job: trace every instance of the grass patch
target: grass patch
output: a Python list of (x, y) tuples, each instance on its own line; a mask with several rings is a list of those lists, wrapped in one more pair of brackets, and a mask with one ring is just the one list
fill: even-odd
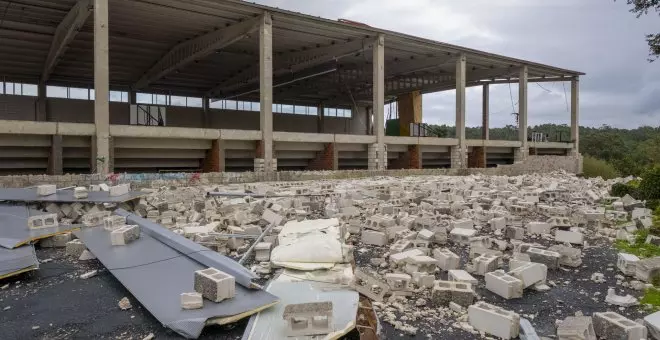
[(614, 245), (619, 251), (635, 255), (641, 258), (646, 258), (656, 256), (660, 256), (660, 247), (652, 244), (646, 244), (645, 241), (649, 234), (649, 230), (640, 230), (635, 233), (636, 237), (634, 245), (625, 240), (617, 240)]
[(653, 306), (650, 308), (654, 311), (656, 311), (660, 310), (660, 290), (655, 288), (650, 288), (646, 289), (643, 297), (641, 298), (640, 303), (645, 306), (649, 305)]

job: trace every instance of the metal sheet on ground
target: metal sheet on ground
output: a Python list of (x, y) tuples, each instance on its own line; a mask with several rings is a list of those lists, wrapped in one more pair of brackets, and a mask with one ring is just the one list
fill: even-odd
[(26, 206), (21, 204), (16, 204), (0, 203), (0, 247), (12, 249), (36, 240), (67, 232), (80, 227), (76, 225), (62, 225), (55, 227), (36, 229), (29, 229), (27, 223), (27, 219), (30, 214)]
[[(233, 322), (253, 314), (278, 302), (278, 298), (265, 291), (249, 289), (237, 284), (235, 298), (216, 303), (204, 299), (204, 308), (196, 310), (181, 310), (180, 293), (194, 291), (194, 271), (207, 268), (191, 258), (189, 254), (181, 253), (143, 232), (139, 239), (125, 246), (111, 246), (109, 232), (100, 227), (83, 229), (75, 233), (101, 262), (131, 293), (147, 309), (164, 325), (187, 338), (197, 338), (206, 324), (223, 324)], [(213, 252), (205, 247), (205, 252)]]
[(129, 201), (146, 195), (146, 192), (131, 191), (127, 194), (119, 196), (110, 196), (109, 192), (101, 191), (96, 191), (88, 192), (88, 198), (78, 199), (73, 196), (73, 190), (59, 190), (54, 194), (46, 196), (38, 196), (36, 188), (27, 189), (23, 188), (0, 188), (0, 201), (31, 202), (55, 202), (66, 203), (79, 202), (102, 203), (117, 203)]
[[(272, 308), (260, 312), (252, 317), (241, 340), (270, 340), (289, 339), (293, 340), (310, 339), (337, 339), (355, 329), (359, 297), (358, 293), (343, 286), (333, 284), (305, 281), (299, 282), (272, 281), (265, 290), (281, 298), (281, 302)], [(333, 304), (333, 318), (334, 332), (327, 335), (309, 336), (287, 337), (285, 331), (287, 326), (282, 317), (284, 309), (288, 304), (293, 304), (315, 302), (323, 302), (330, 300)]]
[(38, 269), (39, 264), (33, 245), (26, 245), (15, 249), (10, 249), (0, 248), (0, 279), (12, 276), (31, 270)]

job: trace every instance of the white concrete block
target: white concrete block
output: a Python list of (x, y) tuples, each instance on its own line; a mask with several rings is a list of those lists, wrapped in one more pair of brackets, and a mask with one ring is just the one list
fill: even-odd
[(110, 233), (111, 239), (111, 244), (114, 246), (121, 246), (126, 245), (140, 238), (140, 227), (137, 225), (127, 225), (114, 230)]
[(448, 280), (451, 281), (464, 282), (469, 283), (473, 285), (477, 285), (478, 284), (478, 280), (468, 273), (467, 271), (463, 270), (449, 270), (448, 273)]
[(486, 289), (506, 299), (521, 298), (523, 295), (523, 282), (519, 279), (507, 274), (502, 270), (497, 270), (485, 274)]
[(384, 246), (388, 244), (388, 239), (387, 235), (383, 232), (376, 231), (370, 230), (364, 230), (361, 235), (361, 239), (363, 243), (369, 245)]
[(51, 195), (56, 193), (56, 185), (52, 185), (48, 184), (49, 185), (41, 185), (37, 186), (37, 194), (40, 196), (46, 196)]
[(637, 323), (618, 314), (613, 312), (607, 312), (603, 313), (593, 313), (593, 324), (596, 335), (601, 338), (605, 339), (641, 340), (642, 339), (646, 339), (647, 333), (646, 327)]
[(529, 222), (526, 226), (527, 232), (531, 234), (548, 234), (551, 232), (552, 226), (549, 224), (545, 222)]
[(450, 222), (451, 229), (452, 228), (470, 229), (474, 229), (474, 223), (472, 219), (458, 219), (460, 220), (455, 220)]
[(194, 288), (196, 292), (201, 293), (203, 297), (215, 302), (220, 302), (226, 299), (234, 298), (235, 294), (235, 279), (234, 277), (215, 268), (207, 268), (207, 269), (195, 271), (194, 276)]
[(504, 217), (496, 217), (489, 220), (489, 224), (491, 228), (493, 231), (498, 230), (504, 229), (506, 226), (506, 218)]
[(407, 274), (403, 274), (387, 273), (385, 275), (385, 279), (390, 288), (391, 291), (410, 291), (411, 287), (410, 285), (412, 281), (412, 277)]
[(634, 276), (636, 271), (637, 264), (640, 260), (639, 257), (632, 254), (623, 253), (619, 253), (617, 260), (617, 268), (625, 275), (630, 276)]
[(74, 190), (74, 198), (79, 199), (87, 198), (88, 196), (88, 191), (86, 187), (75, 187)]
[(555, 240), (556, 242), (576, 244), (583, 244), (584, 240), (584, 236), (582, 233), (578, 232), (560, 230), (556, 230), (555, 233)]
[(130, 190), (130, 184), (126, 183), (127, 184), (122, 184), (110, 187), (109, 190), (110, 196), (119, 196), (127, 194)]
[(499, 256), (492, 255), (488, 254), (482, 254), (473, 260), (473, 266), (474, 270), (473, 274), (478, 275), (484, 276), (486, 273), (494, 271), (498, 269), (499, 265)]
[(458, 269), (460, 264), (460, 257), (448, 249), (442, 248), (437, 248), (433, 250), (433, 257), (438, 261), (437, 266), (443, 270), (447, 270)]
[(520, 317), (518, 314), (484, 302), (479, 302), (468, 307), (468, 318), (469, 324), (479, 331), (485, 333), (490, 334), (505, 340), (517, 338), (519, 334), (520, 322)]
[(508, 274), (515, 277), (519, 279), (523, 282), (525, 288), (527, 288), (538, 283), (542, 283), (545, 282), (547, 275), (547, 266), (543, 264), (535, 263), (531, 262), (523, 265), (508, 272)]
[(460, 244), (465, 244), (465, 245), (469, 244), (469, 239), (475, 235), (476, 235), (477, 231), (473, 229), (454, 228), (456, 229), (451, 230), (449, 237), (453, 242)]
[(203, 299), (202, 294), (195, 292), (189, 293), (181, 293), (180, 297), (181, 305), (181, 309), (188, 310), (199, 309), (203, 307)]

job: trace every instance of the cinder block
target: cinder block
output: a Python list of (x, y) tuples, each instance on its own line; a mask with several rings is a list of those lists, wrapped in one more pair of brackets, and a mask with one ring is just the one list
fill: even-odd
[(122, 227), (122, 226), (126, 225), (126, 217), (122, 216), (114, 215), (110, 215), (112, 216), (105, 217), (103, 220), (104, 229), (108, 231), (112, 231)]
[(645, 339), (647, 335), (647, 330), (645, 326), (641, 325), (614, 312), (607, 312), (603, 313), (593, 313), (593, 325), (596, 336), (601, 338), (614, 339), (636, 340)]
[(410, 291), (411, 289), (410, 282), (411, 284), (412, 277), (407, 274), (399, 274), (389, 273), (385, 275), (385, 279), (390, 288), (391, 291)]
[(48, 184), (46, 185), (41, 185), (37, 186), (37, 194), (40, 196), (48, 196), (56, 193), (56, 185), (52, 185)]
[(83, 242), (79, 239), (75, 239), (66, 243), (66, 249), (65, 251), (66, 255), (74, 257), (78, 259), (83, 252), (87, 249)]
[(448, 273), (448, 277), (449, 281), (453, 281), (471, 283), (469, 284), (477, 285), (478, 283), (477, 279), (475, 278), (466, 271), (464, 270), (449, 270)]
[(39, 229), (57, 227), (59, 224), (58, 219), (58, 214), (43, 214), (45, 215), (29, 216), (27, 222), (29, 229)]
[(412, 281), (415, 286), (422, 288), (432, 288), (434, 285), (435, 279), (435, 275), (431, 274), (416, 272), (412, 274)]
[(121, 196), (129, 193), (130, 188), (130, 184), (126, 183), (127, 184), (122, 184), (114, 186), (109, 187), (109, 195), (112, 197)]
[(505, 229), (505, 238), (519, 240), (523, 240), (525, 235), (525, 229), (521, 227), (511, 226), (507, 226)]
[(478, 275), (484, 275), (489, 272), (497, 270), (499, 266), (499, 260), (500, 260), (498, 256), (486, 254), (483, 254), (473, 260), (473, 266), (474, 270), (473, 274)]
[(126, 245), (136, 240), (140, 237), (140, 227), (137, 225), (127, 225), (114, 230), (110, 233), (111, 239), (111, 244), (114, 246)]
[[(413, 247), (413, 243), (411, 241), (407, 240), (398, 240), (390, 246), (390, 254), (396, 254), (401, 253)], [(420, 250), (417, 251), (422, 255), (424, 253)]]
[(88, 227), (93, 227), (101, 225), (103, 223), (103, 219), (111, 215), (109, 211), (99, 211), (95, 212), (89, 212), (86, 214), (82, 216), (82, 224)]
[(199, 309), (203, 307), (203, 299), (202, 294), (195, 292), (189, 293), (183, 293), (180, 295), (181, 303), (181, 309), (188, 310)]
[(636, 271), (637, 263), (641, 260), (636, 256), (631, 254), (623, 253), (619, 253), (617, 261), (617, 268), (625, 275), (630, 276), (634, 276)]
[(75, 187), (74, 190), (74, 198), (79, 199), (83, 199), (88, 197), (88, 191), (86, 187)]
[(489, 224), (491, 228), (493, 231), (498, 230), (504, 229), (506, 226), (506, 218), (504, 217), (496, 217), (489, 220)]
[(69, 232), (60, 234), (44, 239), (40, 240), (39, 243), (42, 248), (61, 248), (65, 247), (68, 242), (72, 240), (72, 234)]
[(354, 273), (354, 278), (349, 285), (358, 292), (363, 295), (377, 302), (381, 302), (386, 293), (390, 290), (388, 284), (377, 279), (372, 276), (367, 274), (361, 270), (356, 269)]
[(550, 269), (556, 269), (559, 267), (559, 263), (561, 256), (559, 253), (552, 251), (540, 249), (538, 248), (530, 247), (526, 252), (529, 256), (532, 262), (541, 263), (546, 265)]
[(506, 340), (518, 337), (520, 328), (520, 317), (518, 314), (484, 302), (479, 302), (468, 307), (468, 320), (470, 325), (480, 332), (487, 333)]
[(261, 242), (256, 245), (255, 246), (255, 260), (262, 262), (270, 260), (270, 256), (272, 245), (271, 243), (265, 242)]
[(472, 219), (461, 219), (457, 220), (450, 221), (450, 225), (452, 229), (456, 228), (467, 229), (474, 229), (474, 223)]
[(201, 293), (203, 297), (212, 301), (218, 302), (235, 297), (235, 279), (234, 277), (215, 268), (207, 268), (207, 269), (195, 271), (194, 276), (194, 288), (196, 292)]
[(474, 302), (475, 294), (470, 283), (447, 281), (436, 281), (432, 291), (431, 301), (433, 305), (437, 307), (448, 306), (451, 301), (462, 306), (466, 307)]
[(578, 232), (560, 230), (556, 230), (555, 233), (555, 240), (556, 242), (576, 244), (583, 244), (584, 240), (584, 236), (582, 233)]
[(593, 326), (592, 317), (581, 316), (579, 317), (568, 317), (560, 323), (557, 329), (557, 336), (559, 340), (572, 340), (576, 339), (585, 340), (597, 340), (596, 334)]
[(508, 274), (521, 280), (523, 283), (524, 288), (527, 288), (538, 283), (545, 282), (547, 275), (547, 266), (543, 264), (530, 262), (525, 264), (510, 271)]
[(551, 231), (552, 227), (550, 224), (543, 222), (529, 222), (526, 226), (527, 232), (531, 234), (549, 234)]
[(283, 318), (287, 323), (286, 335), (290, 337), (301, 337), (306, 336), (328, 334), (334, 331), (333, 326), (333, 303), (328, 301), (326, 302), (318, 302), (295, 304), (290, 304), (285, 307), (283, 314)]
[(364, 244), (370, 245), (383, 246), (387, 245), (388, 239), (387, 235), (383, 232), (376, 231), (370, 230), (364, 230), (361, 235), (361, 239)]
[(470, 229), (456, 228), (450, 231), (449, 237), (453, 242), (466, 245), (470, 243), (469, 242), (470, 238), (474, 236), (477, 232), (476, 230)]
[(582, 253), (580, 249), (576, 248), (569, 247), (562, 245), (555, 245), (547, 249), (550, 251), (558, 252), (561, 256), (559, 262), (560, 265), (572, 267), (579, 267), (582, 263), (581, 257)]
[(485, 274), (486, 289), (506, 299), (521, 298), (523, 295), (523, 282), (517, 278), (507, 274), (502, 270), (497, 270)]
[(404, 261), (406, 262), (405, 271), (411, 275), (416, 272), (426, 273), (429, 274), (433, 274), (437, 266), (437, 260), (428, 256), (415, 256), (407, 257)]

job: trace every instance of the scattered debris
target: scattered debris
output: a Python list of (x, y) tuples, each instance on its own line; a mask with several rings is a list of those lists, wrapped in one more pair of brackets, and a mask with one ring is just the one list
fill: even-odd
[(88, 279), (97, 275), (98, 274), (98, 270), (93, 270), (88, 272), (87, 272), (81, 275), (80, 276), (81, 279)]
[(129, 299), (126, 296), (119, 301), (118, 305), (121, 310), (127, 310), (132, 308), (132, 306)]

